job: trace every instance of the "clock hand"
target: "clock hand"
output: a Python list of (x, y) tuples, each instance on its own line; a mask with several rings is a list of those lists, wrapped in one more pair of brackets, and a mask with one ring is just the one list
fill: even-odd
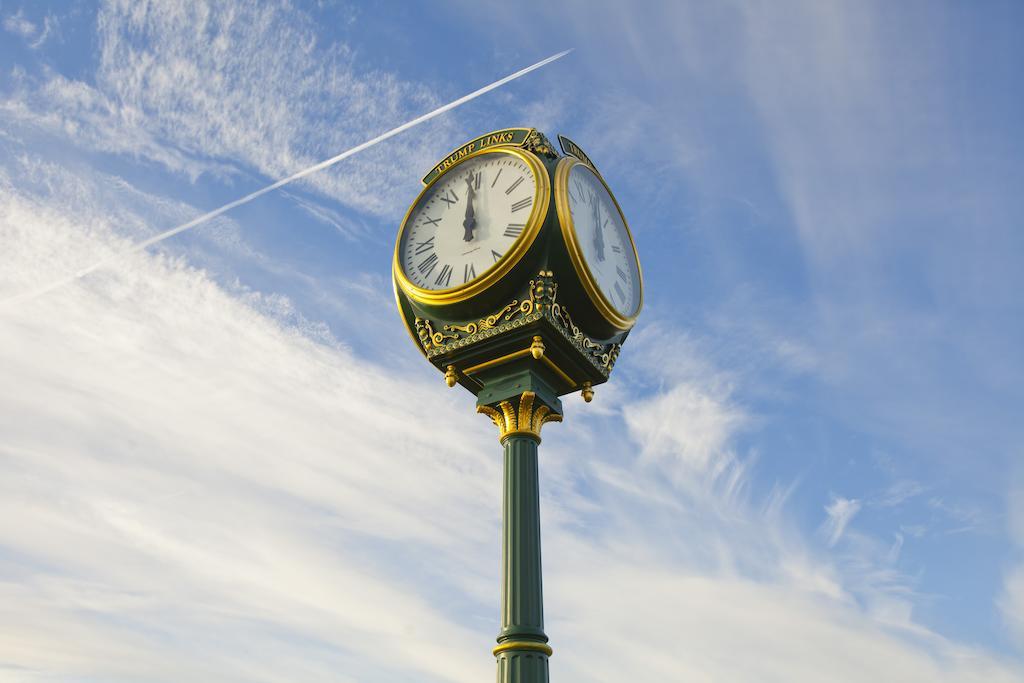
[(476, 226), (476, 221), (473, 206), (474, 191), (473, 187), (472, 176), (466, 177), (467, 189), (467, 203), (464, 221), (463, 220), (464, 234), (464, 241), (468, 242), (473, 240), (473, 231)]
[(605, 261), (604, 248), (603, 227), (600, 220), (600, 209), (595, 197), (591, 203), (596, 227), (594, 237), (594, 244), (597, 250), (597, 256), (599, 261)]

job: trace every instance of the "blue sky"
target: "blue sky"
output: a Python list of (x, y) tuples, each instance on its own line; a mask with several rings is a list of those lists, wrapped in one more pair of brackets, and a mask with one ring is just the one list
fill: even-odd
[(546, 429), (542, 457), (545, 584), (554, 680), (1009, 681), (1024, 678), (1024, 391), (1022, 129), (1021, 4), (824, 2), (422, 4), (164, 2), (4, 3), (0, 10), (0, 300), (29, 291), (352, 146), (560, 50), (574, 48), (568, 57), (326, 170), (44, 296), (0, 311), (0, 673), (12, 681), (469, 681), (493, 675), (489, 646), (497, 630), (500, 458), (492, 427), (420, 357), (395, 314), (388, 270), (398, 224), (431, 164), (459, 143), (497, 127), (530, 126), (576, 139), (600, 167), (632, 225), (645, 273), (645, 309), (608, 383), (589, 406), (567, 397), (565, 423)]

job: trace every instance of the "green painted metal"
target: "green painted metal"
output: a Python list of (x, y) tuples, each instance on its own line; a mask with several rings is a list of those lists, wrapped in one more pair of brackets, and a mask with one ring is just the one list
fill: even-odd
[(530, 359), (524, 359), (520, 362), (499, 366), (479, 377), (484, 385), (477, 395), (477, 405), (495, 405), (504, 400), (517, 399), (523, 392), (530, 391), (534, 392), (538, 400), (547, 404), (555, 413), (562, 414), (561, 402), (558, 397), (558, 392), (552, 388), (553, 383), (546, 380), (547, 374)]
[[(504, 470), (501, 629), (497, 639), (499, 644), (511, 641), (547, 642), (544, 626), (539, 500), (538, 441), (530, 436), (513, 435), (504, 439)], [(537, 651), (512, 649), (497, 654), (497, 683), (548, 683), (548, 655)]]

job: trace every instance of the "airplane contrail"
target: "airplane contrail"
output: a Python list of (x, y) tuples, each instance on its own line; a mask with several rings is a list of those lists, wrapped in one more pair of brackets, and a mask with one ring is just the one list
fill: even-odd
[(558, 53), (481, 88), (332, 157), (284, 178), (220, 207), (138, 243), (126, 249), (42, 287), (0, 301), (0, 307), (16, 304), (36, 298), (85, 276), (121, 257), (139, 251), (206, 222), (236, 207), (249, 202), (258, 197), (311, 174), (329, 167), (351, 156), (455, 108), (505, 84), (563, 57), (573, 50), (569, 49)]

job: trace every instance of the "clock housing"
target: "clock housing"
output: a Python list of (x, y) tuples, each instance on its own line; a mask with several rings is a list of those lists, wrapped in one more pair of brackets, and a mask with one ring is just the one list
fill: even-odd
[[(476, 395), (480, 405), (491, 405), (501, 396), (533, 391), (550, 405), (559, 396), (578, 390), (589, 401), (595, 386), (607, 381), (642, 305), (642, 282), (635, 247), (617, 203), (585, 154), (573, 142), (563, 155), (536, 129), (516, 128), (496, 131), (471, 140), (442, 159), (424, 178), (425, 187), (403, 218), (395, 248), (393, 276), (396, 301), (405, 326), (423, 355), (443, 373), (449, 386), (459, 384)], [(621, 235), (613, 240), (608, 233), (606, 258), (611, 258), (613, 244), (633, 261), (614, 262), (631, 277), (634, 288), (629, 297), (613, 295), (617, 270), (605, 266), (579, 234), (584, 226), (572, 224), (572, 199), (562, 181), (580, 164), (578, 172), (592, 173), (595, 191), (600, 186), (603, 207), (596, 216), (621, 218)], [(506, 195), (506, 175), (495, 176), (501, 160), (528, 172), (536, 182), (527, 219), (514, 221), (522, 230), (495, 247), (493, 262), (488, 268), (468, 268), (476, 238), (486, 249), (525, 208), (513, 210), (526, 179)], [(443, 278), (441, 267), (444, 256), (467, 258), (463, 262), (447, 261)], [(441, 220), (436, 210), (443, 206), (450, 220)], [(473, 189), (473, 207), (462, 201)], [(440, 244), (436, 230), (443, 228), (445, 245)], [(433, 250), (438, 259), (423, 264)], [(477, 186), (476, 171), (485, 171)], [(447, 195), (452, 189), (460, 199)]]

